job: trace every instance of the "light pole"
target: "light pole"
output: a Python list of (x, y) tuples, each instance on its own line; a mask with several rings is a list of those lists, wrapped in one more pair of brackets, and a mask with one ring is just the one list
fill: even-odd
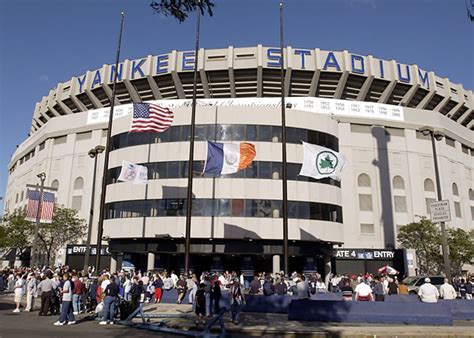
[[(430, 135), (432, 145), (432, 149), (434, 162), (435, 175), (437, 190), (437, 195), (438, 201), (442, 200), (441, 186), (440, 179), (438, 163), (437, 155), (436, 146), (435, 140), (440, 141), (444, 138), (444, 134), (439, 131), (435, 131), (429, 127), (423, 127), (419, 129), (421, 133), (426, 136)], [(446, 234), (445, 222), (441, 220), (440, 224), (442, 240), (442, 246), (444, 266), (446, 276), (451, 283), (451, 268), (448, 251), (447, 235)]]
[(97, 162), (98, 158), (98, 154), (102, 153), (105, 149), (105, 147), (101, 145), (97, 145), (96, 147), (89, 150), (88, 155), (94, 159), (93, 175), (92, 186), (91, 198), (90, 209), (88, 229), (86, 247), (83, 272), (86, 273), (88, 272), (90, 252), (91, 233), (92, 229), (93, 217), (94, 205), (95, 197), (96, 175)]
[(43, 196), (44, 182), (46, 178), (46, 174), (43, 172), (37, 175), (37, 176), (40, 180), (40, 190), (38, 199), (38, 203), (36, 215), (35, 233), (31, 252), (31, 267), (38, 266), (38, 257), (37, 248), (38, 236), (40, 220), (41, 212), (41, 208), (42, 200)]

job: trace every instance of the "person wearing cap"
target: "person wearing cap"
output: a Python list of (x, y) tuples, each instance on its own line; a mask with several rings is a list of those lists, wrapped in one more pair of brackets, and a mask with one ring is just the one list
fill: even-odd
[(431, 280), (428, 277), (424, 279), (425, 283), (419, 288), (418, 295), (419, 296), (421, 301), (427, 303), (436, 303), (438, 302), (439, 294), (438, 290), (435, 286), (431, 284)]

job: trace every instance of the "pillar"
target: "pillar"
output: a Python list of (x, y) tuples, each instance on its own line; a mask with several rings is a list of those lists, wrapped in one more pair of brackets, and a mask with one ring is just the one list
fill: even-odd
[(117, 259), (116, 255), (111, 255), (110, 262), (110, 271), (112, 274), (117, 272)]
[(155, 254), (151, 252), (149, 252), (147, 258), (147, 271), (154, 270), (155, 258)]
[(324, 258), (324, 281), (327, 287), (329, 284), (332, 270), (331, 269), (331, 255), (325, 255)]
[[(274, 274), (281, 271), (280, 264), (280, 256), (278, 255), (274, 255), (272, 258), (272, 265), (273, 269), (272, 270)], [(287, 271), (286, 273), (288, 273)]]

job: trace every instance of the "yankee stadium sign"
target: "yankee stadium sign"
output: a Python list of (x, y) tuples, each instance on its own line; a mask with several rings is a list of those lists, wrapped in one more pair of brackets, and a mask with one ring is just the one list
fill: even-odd
[[(346, 51), (340, 52), (326, 51), (318, 49), (302, 49), (287, 47), (285, 51), (285, 68), (297, 70), (319, 70), (340, 73), (344, 72), (390, 80), (394, 79), (407, 84), (417, 84), (430, 91), (430, 83), (434, 83), (434, 74), (426, 72), (415, 65), (408, 65), (367, 56), (350, 53)], [(176, 72), (194, 71), (195, 52), (191, 51), (178, 52), (174, 51), (170, 53), (133, 60), (126, 60), (119, 64), (117, 71), (114, 65), (106, 65), (100, 69), (88, 72), (81, 76), (73, 78), (73, 84), (78, 93), (93, 89), (104, 84), (109, 84), (113, 82), (115, 72), (117, 72), (117, 80), (121, 83), (125, 78), (129, 80)], [(199, 60), (216, 62), (221, 61), (237, 66), (243, 59), (249, 65), (254, 64), (255, 67), (280, 68), (282, 60), (281, 49), (265, 47), (259, 45), (255, 48), (249, 48), (249, 53), (236, 53), (232, 47), (218, 54), (218, 50), (212, 51), (213, 55), (209, 55), (210, 51), (206, 50), (204, 55), (200, 55)], [(231, 56), (233, 60), (228, 60)]]

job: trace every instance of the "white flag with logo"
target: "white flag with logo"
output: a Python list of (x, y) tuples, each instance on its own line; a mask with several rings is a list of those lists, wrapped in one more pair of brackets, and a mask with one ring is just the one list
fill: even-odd
[(134, 184), (148, 184), (148, 171), (147, 167), (140, 165), (135, 164), (127, 161), (122, 161), (122, 166), (120, 174), (118, 178), (118, 181), (130, 182)]
[(346, 162), (344, 155), (328, 148), (304, 142), (302, 142), (304, 147), (304, 158), (302, 167), (299, 175), (311, 177), (317, 179), (328, 177), (338, 181), (341, 181), (341, 172), (345, 166)]

